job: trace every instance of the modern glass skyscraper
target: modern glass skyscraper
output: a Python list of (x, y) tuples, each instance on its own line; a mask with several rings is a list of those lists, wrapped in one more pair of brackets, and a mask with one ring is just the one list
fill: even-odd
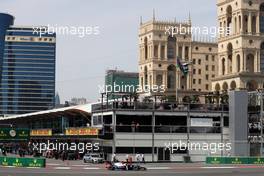
[(10, 17), (10, 15), (4, 14), (0, 14), (0, 35), (4, 34), (4, 38), (0, 38), (0, 110), (0, 114), (3, 115), (20, 114), (44, 110), (53, 108), (55, 104), (55, 73), (56, 51), (56, 37), (55, 33), (42, 35), (40, 37), (35, 31), (33, 27), (20, 27), (10, 26), (14, 23), (8, 21), (3, 25), (1, 20)]

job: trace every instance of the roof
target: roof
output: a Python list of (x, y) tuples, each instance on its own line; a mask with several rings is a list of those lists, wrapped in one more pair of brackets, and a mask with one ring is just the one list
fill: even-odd
[(91, 108), (92, 104), (83, 104), (85, 105), (81, 105), (68, 107), (54, 109), (42, 111), (30, 113), (18, 115), (9, 116), (9, 117), (0, 118), (0, 121), (7, 120), (11, 120), (25, 118), (35, 118), (43, 116), (47, 116), (48, 118), (51, 114), (53, 116), (66, 114), (79, 115), (77, 114), (84, 116), (91, 116)]

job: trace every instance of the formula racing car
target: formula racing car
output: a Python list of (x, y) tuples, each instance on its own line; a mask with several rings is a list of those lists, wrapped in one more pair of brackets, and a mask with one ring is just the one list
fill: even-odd
[(137, 164), (131, 164), (124, 162), (117, 162), (113, 163), (109, 162), (104, 163), (106, 164), (106, 168), (109, 170), (113, 170), (114, 172), (114, 170), (129, 171), (144, 171), (148, 169)]

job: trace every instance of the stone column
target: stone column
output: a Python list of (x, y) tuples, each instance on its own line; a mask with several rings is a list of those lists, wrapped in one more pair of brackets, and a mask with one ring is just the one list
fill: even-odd
[(248, 33), (251, 34), (252, 34), (252, 14), (253, 13), (249, 12), (248, 21)]
[(260, 21), (259, 16), (260, 14), (258, 12), (256, 15), (256, 32), (257, 34), (260, 33), (260, 26), (259, 19)]
[(164, 45), (165, 47), (164, 51), (165, 49), (164, 53), (165, 51), (164, 55), (166, 59), (168, 59), (167, 56), (167, 45)]
[(242, 70), (247, 71), (246, 64), (246, 58), (247, 60), (246, 55), (246, 54), (247, 53), (243, 52), (243, 67), (244, 69)]
[(236, 15), (237, 19), (237, 25), (236, 23), (237, 28), (236, 26), (237, 29), (236, 34), (239, 34), (240, 33), (239, 22), (239, 15)]
[(240, 31), (242, 33), (244, 33), (245, 29), (244, 31), (244, 18), (242, 12), (240, 15), (241, 19), (240, 17), (241, 26)]
[(167, 90), (167, 72), (166, 70), (163, 74), (163, 84)]
[(233, 16), (232, 19), (232, 30), (231, 28), (232, 32), (230, 35), (232, 35), (236, 34), (236, 27), (235, 20), (235, 16)]
[(158, 58), (161, 59), (161, 44), (159, 42), (158, 47)]

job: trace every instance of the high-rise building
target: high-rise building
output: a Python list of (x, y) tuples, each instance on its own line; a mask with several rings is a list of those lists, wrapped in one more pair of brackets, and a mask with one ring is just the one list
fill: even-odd
[[(138, 78), (138, 73), (134, 72), (127, 72), (119, 70), (108, 70), (106, 71), (105, 80), (105, 88), (107, 92), (120, 93), (132, 93), (137, 92), (137, 89), (139, 85)], [(115, 98), (119, 98), (119, 96), (113, 95), (110, 94), (109, 97), (110, 99)]]
[[(139, 65), (139, 82), (142, 87), (147, 85), (150, 87), (164, 85), (165, 89), (164, 95), (171, 96), (177, 95), (180, 98), (197, 93), (196, 91), (205, 92), (211, 91), (211, 80), (217, 73), (217, 43), (212, 41), (202, 40), (196, 41), (190, 32), (179, 32), (173, 35), (166, 30), (175, 28), (179, 29), (183, 28), (187, 29), (191, 29), (192, 25), (190, 16), (186, 22), (164, 21), (156, 20), (154, 15), (153, 19), (144, 23), (141, 21), (139, 32), (139, 48), (140, 52)], [(179, 58), (183, 64), (189, 64), (188, 69), (189, 70), (188, 74), (184, 74), (177, 67), (177, 58)], [(154, 94), (152, 91), (150, 94)]]
[(252, 91), (260, 88), (264, 88), (264, 34), (264, 3), (259, 3), (263, 1), (243, 0), (218, 0), (217, 2), (218, 22), (219, 26), (227, 29), (224, 34), (219, 35), (218, 44), (218, 64), (219, 68), (217, 77), (212, 81), (212, 90), (224, 91), (238, 89), (245, 89)]
[(53, 108), (55, 104), (55, 79), (56, 37), (55, 33), (44, 34), (41, 36), (36, 32), (34, 27), (19, 27), (13, 26), (13, 17), (7, 14), (0, 14), (0, 73), (0, 114), (5, 115), (20, 114), (44, 110)]
[(72, 105), (80, 105), (87, 104), (88, 103), (86, 98), (82, 98), (84, 97), (80, 98), (75, 97), (71, 98), (71, 101), (69, 103)]

